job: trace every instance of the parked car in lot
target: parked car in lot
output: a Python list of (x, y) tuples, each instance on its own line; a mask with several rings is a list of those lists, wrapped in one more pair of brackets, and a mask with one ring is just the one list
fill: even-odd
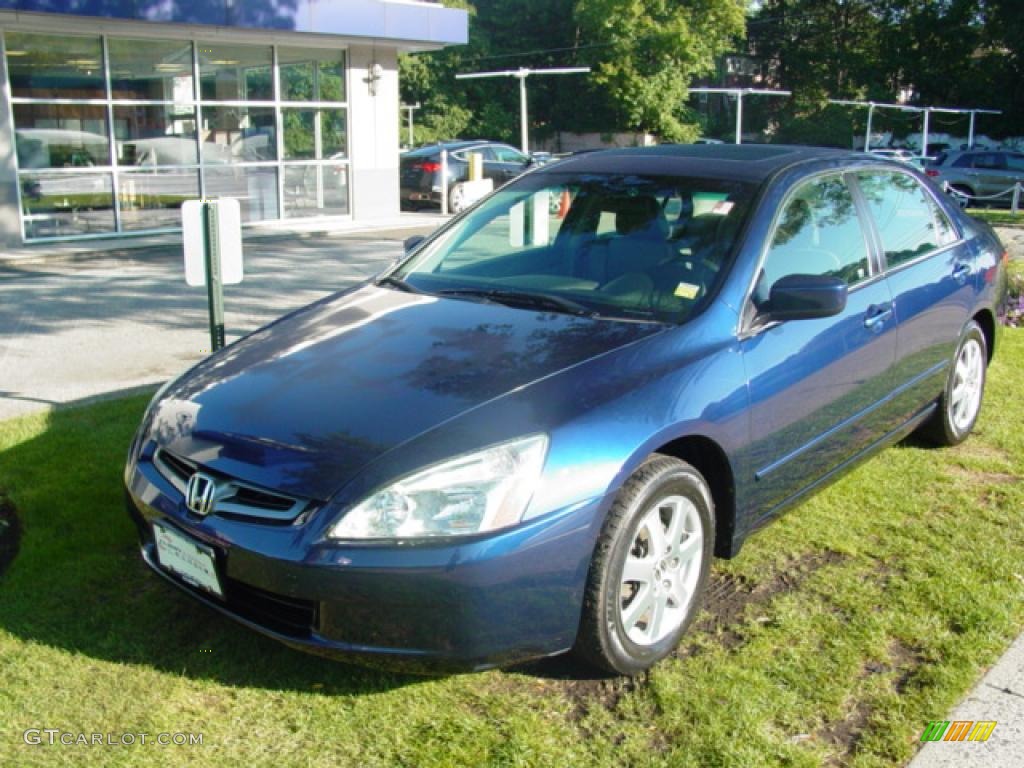
[(1017, 183), (1024, 183), (1024, 153), (992, 150), (969, 150), (940, 153), (932, 162), (928, 163), (925, 172), (937, 184), (946, 183), (950, 189), (967, 197), (969, 205), (1010, 205), (1013, 197), (1008, 193), (1000, 197), (995, 197), (1010, 190)]
[(519, 175), (535, 162), (533, 158), (506, 144), (486, 141), (453, 141), (427, 146), (404, 153), (400, 160), (400, 176), (401, 204), (403, 208), (416, 208), (440, 205), (442, 191), (442, 150), (447, 150), (449, 211), (459, 213), (469, 204), (470, 200), (461, 184), (469, 178), (469, 154), (478, 152), (483, 158), (483, 177), (494, 181), (495, 188)]
[(871, 148), (868, 152), (879, 157), (882, 157), (907, 163), (913, 163), (915, 157), (914, 153), (907, 149), (887, 148)]
[(1005, 252), (990, 228), (965, 216), (915, 168), (859, 153), (799, 147), (714, 145), (653, 147), (587, 153), (524, 174), (424, 240), (378, 277), (286, 316), (208, 358), (155, 394), (130, 448), (125, 474), (128, 509), (138, 528), (143, 559), (154, 571), (210, 607), (298, 649), (349, 659), (374, 659), (422, 670), (477, 669), (573, 650), (605, 671), (635, 675), (671, 653), (699, 609), (713, 557), (734, 557), (753, 531), (873, 454), (917, 429), (942, 446), (964, 441), (977, 420), (1006, 290)]

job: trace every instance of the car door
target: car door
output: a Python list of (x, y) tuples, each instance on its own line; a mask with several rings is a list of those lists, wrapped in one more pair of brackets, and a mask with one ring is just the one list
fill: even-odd
[(1013, 185), (1008, 176), (1004, 155), (997, 153), (978, 153), (972, 161), (974, 176), (977, 181), (976, 193), (980, 196), (991, 196), (1001, 194)]
[(521, 152), (507, 145), (495, 145), (491, 147), (495, 160), (495, 166), (503, 181), (511, 180), (522, 173), (529, 163), (529, 157)]
[[(1005, 156), (1008, 180), (1011, 185), (1016, 184), (1024, 184), (1024, 154), (1013, 153)], [(1019, 202), (1024, 204), (1024, 197), (1021, 197)]]
[(969, 318), (977, 279), (970, 247), (962, 239), (936, 197), (913, 175), (899, 170), (864, 170), (856, 175), (856, 183), (862, 196), (883, 255), (887, 282), (891, 291), (899, 324), (897, 335), (897, 357), (894, 371), (896, 388), (894, 401), (897, 419), (907, 420), (938, 396), (944, 386), (946, 367), (953, 355), (961, 330)]
[[(745, 311), (745, 329), (740, 344), (748, 379), (752, 443), (750, 463), (754, 470), (754, 504), (767, 515), (829, 474), (880, 438), (885, 419), (879, 408), (891, 391), (896, 345), (896, 327), (888, 285), (878, 274), (862, 213), (844, 175), (833, 172), (804, 182), (792, 191), (781, 206)], [(833, 317), (774, 323), (767, 319), (770, 285), (790, 274), (828, 275), (845, 279), (849, 292), (845, 310)]]

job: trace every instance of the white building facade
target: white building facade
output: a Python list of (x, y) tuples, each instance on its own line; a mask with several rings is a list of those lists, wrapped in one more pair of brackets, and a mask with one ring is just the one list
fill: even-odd
[(465, 11), (413, 0), (137, 0), (134, 4), (99, 0), (0, 0), (3, 102), (0, 106), (0, 247), (11, 249), (42, 242), (123, 236), (179, 229), (181, 203), (192, 198), (237, 197), (245, 223), (324, 216), (368, 221), (399, 215), (399, 133), (398, 54), (466, 43), (468, 19)]

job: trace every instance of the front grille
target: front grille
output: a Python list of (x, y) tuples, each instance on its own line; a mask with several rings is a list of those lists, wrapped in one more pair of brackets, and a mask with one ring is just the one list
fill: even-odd
[(292, 498), (244, 486), (240, 486), (232, 498), (234, 502), (256, 508), (281, 511), (290, 509), (296, 501)]
[(295, 497), (260, 488), (206, 469), (196, 463), (175, 454), (161, 447), (153, 456), (153, 466), (184, 498), (189, 478), (197, 471), (202, 471), (215, 479), (217, 489), (211, 514), (232, 518), (255, 519), (268, 523), (292, 524), (311, 506), (309, 500)]

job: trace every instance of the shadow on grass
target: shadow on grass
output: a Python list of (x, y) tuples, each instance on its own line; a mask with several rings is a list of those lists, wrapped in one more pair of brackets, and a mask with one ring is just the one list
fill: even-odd
[(319, 692), (332, 695), (375, 693), (407, 685), (424, 678), (348, 665), (295, 651), (240, 626), (189, 598), (149, 571), (140, 558), (134, 526), (124, 510), (121, 475), (126, 451), (149, 394), (77, 408), (65, 408), (24, 420), (0, 423), (0, 499), (6, 494), (18, 512), (22, 534), (18, 554), (6, 571), (0, 570), (0, 628), (23, 641), (115, 663), (145, 665), (162, 671), (234, 686)]

